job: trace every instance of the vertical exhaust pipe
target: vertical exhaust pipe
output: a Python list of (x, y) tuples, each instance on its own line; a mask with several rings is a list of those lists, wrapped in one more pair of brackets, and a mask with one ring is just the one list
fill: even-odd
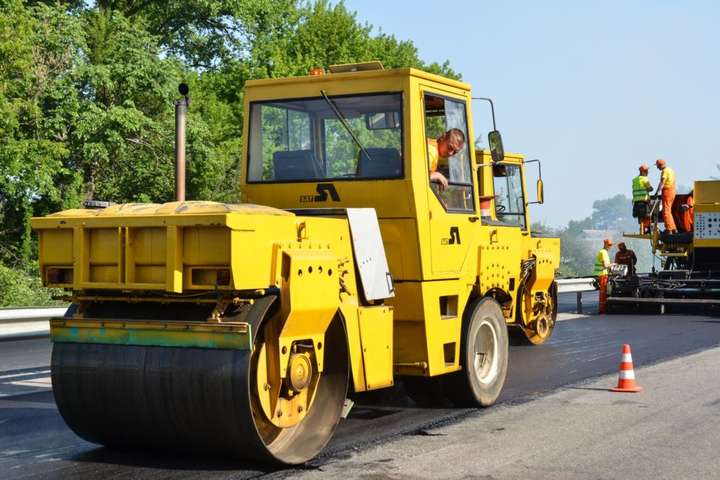
[(176, 200), (181, 202), (185, 200), (186, 172), (186, 115), (190, 100), (188, 96), (189, 88), (187, 84), (181, 83), (178, 88), (179, 93), (185, 98), (175, 101), (175, 147), (176, 167), (175, 171), (176, 189)]

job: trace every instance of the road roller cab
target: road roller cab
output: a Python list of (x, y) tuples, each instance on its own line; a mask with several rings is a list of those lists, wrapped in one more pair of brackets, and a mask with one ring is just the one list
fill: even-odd
[[(230, 205), (204, 201), (115, 205), (103, 209), (66, 211), (32, 220), (39, 237), (40, 267), (45, 285), (66, 288), (72, 305), (66, 317), (51, 320), (53, 387), (60, 412), (72, 429), (82, 437), (101, 444), (174, 448), (286, 463), (302, 463), (317, 454), (333, 434), (347, 394), (393, 386), (397, 375), (441, 381), (448, 398), (457, 404), (489, 406), (497, 399), (504, 383), (508, 356), (508, 328), (529, 343), (544, 343), (554, 330), (556, 310), (554, 274), (559, 262), (559, 240), (531, 235), (525, 181), (525, 161), (521, 155), (503, 154), (498, 132), (489, 136), (493, 151), (473, 150), (470, 85), (413, 69), (385, 70), (375, 63), (334, 67), (326, 75), (249, 81), (245, 86), (245, 124), (240, 188), (243, 204)], [(446, 158), (435, 154), (438, 139), (454, 128), (465, 137)], [(431, 183), (432, 171), (441, 172), (448, 186)], [(538, 200), (542, 202), (542, 181), (538, 179)]]

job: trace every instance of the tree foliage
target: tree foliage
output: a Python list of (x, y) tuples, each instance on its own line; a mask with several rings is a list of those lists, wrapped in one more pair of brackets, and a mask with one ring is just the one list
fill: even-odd
[[(241, 146), (243, 85), (248, 79), (306, 74), (311, 67), (380, 59), (386, 67), (417, 67), (456, 78), (460, 77), (446, 64), (422, 62), (414, 45), (362, 23), (342, 2), (287, 0), (169, 0), (162, 3), (144, 0), (46, 1), (8, 0), (0, 3), (0, 265), (31, 271), (35, 252), (29, 225), (30, 217), (81, 206), (83, 200), (96, 199), (120, 202), (164, 202), (172, 199), (174, 183), (174, 102), (179, 81), (190, 84), (192, 100), (188, 115), (188, 198), (227, 201), (238, 200), (237, 175)], [(0, 304), (10, 302), (5, 295)]]
[(553, 232), (561, 238), (561, 264), (559, 275), (568, 277), (588, 276), (592, 274), (595, 257), (602, 245), (602, 240), (607, 237), (612, 239), (615, 245), (610, 251), (611, 261), (619, 242), (625, 242), (627, 247), (634, 250), (638, 258), (638, 271), (648, 271), (652, 268), (653, 260), (648, 242), (644, 240), (630, 239), (623, 239), (623, 232), (636, 232), (638, 228), (637, 220), (632, 217), (632, 199), (620, 194), (613, 197), (594, 201), (592, 215), (581, 220), (571, 220), (565, 228)]

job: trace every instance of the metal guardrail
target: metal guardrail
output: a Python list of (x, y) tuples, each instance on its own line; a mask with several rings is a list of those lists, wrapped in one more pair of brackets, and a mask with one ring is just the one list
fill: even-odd
[(597, 290), (594, 276), (593, 277), (580, 278), (560, 279), (556, 280), (558, 287), (558, 293), (577, 293), (577, 313), (582, 314), (582, 293)]
[[(62, 307), (37, 307), (15, 308), (0, 308), (0, 322), (6, 321), (40, 320), (52, 317), (63, 316), (67, 310), (67, 306)], [(595, 280), (592, 276), (588, 278), (576, 278), (560, 279), (556, 280), (558, 287), (558, 293), (571, 293), (576, 292), (578, 301), (578, 313), (582, 312), (582, 302), (581, 298), (582, 292), (595, 291)]]
[(64, 316), (68, 306), (62, 307), (38, 307), (18, 308), (0, 309), (0, 322), (9, 321), (40, 320), (58, 316)]
[(52, 317), (64, 316), (67, 310), (67, 306), (61, 307), (37, 307), (15, 308), (0, 308), (0, 342), (8, 341), (32, 339), (32, 338), (45, 337), (49, 336), (49, 323), (47, 320)]
[(594, 277), (587, 277), (585, 278), (576, 278), (560, 279), (556, 280), (558, 287), (558, 293), (569, 293), (576, 292), (595, 291), (596, 289)]

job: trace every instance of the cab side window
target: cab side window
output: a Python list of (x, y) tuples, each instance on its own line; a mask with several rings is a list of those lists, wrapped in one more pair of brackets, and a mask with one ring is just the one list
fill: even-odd
[[(425, 131), (427, 143), (427, 159), (429, 172), (437, 171), (443, 175), (447, 181), (448, 186), (444, 189), (437, 183), (431, 183), (431, 188), (442, 205), (449, 212), (474, 212), (473, 189), (472, 184), (473, 178), (470, 162), (466, 108), (465, 102), (427, 93), (424, 97), (425, 117)], [(461, 148), (452, 154), (444, 157), (438, 153), (438, 141), (444, 134), (453, 129), (461, 130), (465, 140)]]
[(496, 164), (493, 168), (493, 174), (495, 198), (495, 207), (497, 219), (502, 222), (507, 224), (520, 226), (522, 229), (526, 229), (525, 214), (525, 200), (523, 194), (523, 188), (521, 170), (518, 165)]

